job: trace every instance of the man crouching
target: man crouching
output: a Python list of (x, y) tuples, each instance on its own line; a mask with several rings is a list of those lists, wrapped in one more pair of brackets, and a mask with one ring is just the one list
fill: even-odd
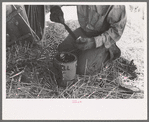
[[(112, 61), (120, 57), (121, 53), (120, 49), (117, 47), (116, 43), (121, 37), (123, 33), (126, 23), (126, 13), (125, 6), (123, 5), (78, 5), (77, 8), (78, 22), (79, 20), (80, 27), (75, 30), (74, 33), (79, 38), (75, 41), (69, 34), (66, 38), (59, 46), (58, 49), (59, 52), (71, 52), (76, 55), (78, 59), (77, 68), (77, 74), (83, 75), (84, 74), (88, 75), (89, 74), (93, 74), (100, 71), (103, 65), (105, 65), (107, 62)], [(51, 12), (50, 17), (51, 21), (57, 22), (60, 23), (64, 22), (63, 13), (60, 6), (52, 6), (50, 12)]]

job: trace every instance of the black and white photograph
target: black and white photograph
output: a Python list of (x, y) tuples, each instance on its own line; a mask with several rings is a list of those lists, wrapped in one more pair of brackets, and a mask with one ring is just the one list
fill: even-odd
[[(2, 25), (3, 29), (2, 34), (3, 38), (3, 66), (2, 64), (3, 76), (2, 84), (3, 92), (3, 111), (5, 115), (3, 116), (6, 120), (13, 119), (41, 119), (45, 120), (52, 119), (66, 119), (93, 119), (97, 120), (104, 119), (113, 119), (118, 120), (123, 119), (132, 120), (147, 119), (147, 105), (147, 2), (112, 2), (114, 3), (98, 2), (53, 2), (40, 3), (32, 2), (3, 2), (2, 7)], [(74, 115), (73, 109), (77, 109), (77, 113), (83, 112), (83, 115), (78, 116)], [(60, 116), (45, 116), (49, 113), (47, 112), (55, 114), (62, 112)], [(13, 109), (17, 111), (11, 115), (9, 110)], [(33, 110), (32, 106), (35, 108), (34, 114), (28, 114)], [(65, 113), (69, 107), (71, 112)], [(37, 115), (37, 106), (40, 108)], [(40, 109), (43, 108), (49, 109), (45, 111)], [(102, 113), (103, 115), (96, 115), (96, 113)], [(127, 109), (128, 113), (127, 116), (125, 110)], [(22, 110), (18, 116), (16, 115), (21, 110)], [(93, 111), (94, 115), (89, 114)], [(46, 114), (44, 114), (40, 111), (44, 111)], [(28, 107), (32, 110), (27, 110)], [(116, 113), (120, 115), (113, 114)], [(21, 115), (21, 113), (26, 115)]]

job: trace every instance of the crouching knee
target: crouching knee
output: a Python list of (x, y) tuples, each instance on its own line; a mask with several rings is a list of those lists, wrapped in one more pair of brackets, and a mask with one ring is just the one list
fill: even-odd
[(57, 52), (62, 52), (63, 50), (63, 45), (61, 44), (59, 44), (57, 50), (59, 51)]

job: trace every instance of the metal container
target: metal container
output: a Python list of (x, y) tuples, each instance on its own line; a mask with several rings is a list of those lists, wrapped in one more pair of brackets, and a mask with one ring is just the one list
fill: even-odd
[(58, 85), (61, 86), (67, 86), (67, 83), (72, 81), (74, 78), (75, 80), (76, 74), (77, 58), (74, 54), (67, 52), (61, 52), (63, 53), (59, 53), (55, 56), (54, 61), (54, 66), (57, 70), (58, 78), (59, 76)]

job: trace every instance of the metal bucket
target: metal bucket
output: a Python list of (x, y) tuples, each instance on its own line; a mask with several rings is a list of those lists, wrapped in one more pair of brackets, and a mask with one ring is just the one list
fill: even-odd
[(77, 58), (74, 54), (66, 52), (61, 52), (63, 53), (59, 53), (55, 56), (54, 61), (54, 65), (57, 70), (58, 76), (59, 76), (58, 85), (61, 86), (67, 86), (67, 83), (75, 79), (76, 75), (76, 74)]

